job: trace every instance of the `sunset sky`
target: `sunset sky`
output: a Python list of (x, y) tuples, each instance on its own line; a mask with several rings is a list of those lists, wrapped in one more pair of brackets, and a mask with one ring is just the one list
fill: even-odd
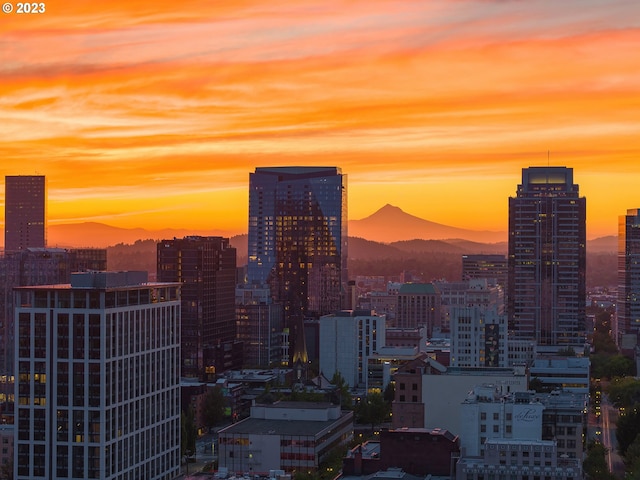
[(363, 219), (388, 202), (427, 220), (471, 229), (506, 230), (508, 197), (514, 196), (523, 166), (548, 165), (574, 167), (574, 178), (587, 200), (588, 238), (616, 234), (617, 216), (640, 206), (640, 3), (636, 0), (494, 0), (350, 1), (314, 0), (228, 1), (46, 0), (44, 13), (20, 14), (0, 14), (0, 175), (45, 174), (48, 181), (48, 225), (93, 221), (121, 227), (218, 229), (234, 233), (247, 231), (248, 174), (259, 166), (302, 165), (340, 166), (349, 178), (349, 219)]

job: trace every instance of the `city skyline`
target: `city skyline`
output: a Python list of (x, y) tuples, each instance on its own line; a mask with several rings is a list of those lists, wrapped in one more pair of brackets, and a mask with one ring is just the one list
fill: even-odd
[(640, 138), (637, 134), (640, 66), (634, 61), (640, 37), (634, 2), (576, 1), (559, 2), (443, 1), (430, 2), (250, 2), (212, 6), (209, 2), (185, 1), (177, 8), (162, 3), (98, 2), (87, 6), (48, 2), (45, 14), (5, 14), (0, 25), (3, 79), (0, 119), (5, 127), (0, 175), (44, 175), (48, 178), (48, 225), (94, 221), (121, 227), (217, 229), (237, 233), (247, 232), (248, 176), (255, 167), (337, 165), (350, 177), (349, 219), (364, 218), (389, 202), (406, 212), (439, 223), (481, 230), (507, 230), (508, 202), (523, 166), (570, 166), (588, 202), (587, 238), (616, 234), (617, 217), (640, 203), (635, 183), (639, 171)]

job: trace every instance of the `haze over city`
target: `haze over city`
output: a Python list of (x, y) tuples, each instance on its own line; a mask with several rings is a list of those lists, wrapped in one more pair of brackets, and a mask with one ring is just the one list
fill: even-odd
[(349, 177), (349, 219), (362, 219), (389, 202), (409, 213), (438, 223), (479, 230), (507, 231), (507, 197), (514, 196), (522, 168), (532, 165), (571, 166), (582, 195), (587, 198), (587, 237), (615, 235), (618, 215), (638, 206), (640, 65), (637, 59), (640, 37), (638, 6), (633, 1), (402, 1), (346, 2), (289, 1), (261, 2), (92, 2), (88, 4), (53, 0), (42, 14), (4, 14), (0, 19), (2, 76), (0, 116), (3, 128), (1, 175), (36, 174), (47, 175), (49, 225), (94, 221), (121, 227), (217, 229), (233, 234), (247, 232), (248, 173), (264, 165), (339, 165)]

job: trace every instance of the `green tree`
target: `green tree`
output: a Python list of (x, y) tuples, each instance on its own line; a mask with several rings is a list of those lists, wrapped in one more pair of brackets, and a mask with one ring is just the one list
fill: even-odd
[(624, 457), (624, 461), (628, 475), (633, 478), (637, 477), (640, 478), (640, 434), (637, 434), (633, 442), (628, 447)]
[(204, 402), (203, 416), (206, 426), (210, 428), (220, 423), (224, 418), (225, 409), (226, 405), (226, 401), (223, 390), (219, 385), (209, 389)]
[(607, 394), (614, 405), (627, 408), (631, 407), (637, 403), (640, 403), (640, 381), (632, 377), (617, 377), (612, 380), (607, 387)]
[(605, 365), (605, 377), (609, 378), (620, 377), (634, 374), (635, 366), (634, 362), (629, 358), (623, 355), (612, 355), (614, 356), (609, 357)]
[(197, 431), (194, 419), (194, 415), (193, 408), (189, 407), (185, 413), (184, 409), (181, 415), (181, 455), (184, 456), (188, 454), (192, 454), (196, 452), (196, 445)]
[(383, 393), (383, 397), (386, 403), (388, 404), (388, 405), (390, 409), (393, 401), (394, 401), (395, 397), (395, 382), (390, 382), (385, 388), (384, 392)]
[(633, 408), (629, 409), (624, 416), (620, 416), (617, 421), (616, 438), (618, 442), (618, 449), (621, 455), (625, 456), (628, 448), (632, 444), (640, 430), (640, 413), (639, 406), (637, 403)]
[(388, 417), (390, 413), (390, 409), (383, 397), (379, 392), (371, 392), (361, 401), (356, 410), (356, 417), (360, 423), (371, 425), (372, 433), (375, 429), (375, 426), (384, 422)]
[(349, 410), (353, 410), (353, 400), (350, 391), (349, 386), (344, 378), (338, 370), (333, 375), (330, 381), (332, 385), (336, 386), (340, 404), (342, 409)]
[(583, 463), (583, 471), (589, 480), (612, 480), (616, 478), (609, 472), (606, 460), (607, 449), (600, 442), (590, 442), (587, 448), (587, 455)]

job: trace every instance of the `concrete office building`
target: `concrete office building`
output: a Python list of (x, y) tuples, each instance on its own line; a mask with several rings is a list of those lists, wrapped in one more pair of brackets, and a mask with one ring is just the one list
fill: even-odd
[[(98, 271), (106, 270), (106, 249), (73, 249), (28, 247), (24, 249), (5, 253), (0, 259), (0, 374), (10, 376), (14, 374), (14, 334), (13, 287), (39, 285), (70, 283), (71, 273), (91, 270)], [(0, 395), (7, 393), (3, 391)]]
[(24, 480), (81, 478), (86, 479), (174, 479), (180, 474), (180, 309), (179, 284), (147, 283), (147, 272), (91, 272), (72, 275), (71, 284), (21, 287), (15, 289), (16, 355), (16, 432), (13, 479)]
[(359, 387), (364, 388), (367, 384), (367, 371), (368, 359), (378, 352), (385, 344), (385, 329), (386, 317), (377, 315), (372, 311), (343, 311), (321, 317), (319, 323), (319, 362), (320, 370), (329, 380), (337, 371), (341, 374), (347, 384), (352, 388)]
[(531, 167), (522, 169), (522, 182), (517, 188), (516, 197), (509, 198), (508, 286), (507, 295), (509, 330), (519, 337), (534, 339), (539, 346), (583, 346), (586, 338), (585, 316), (586, 302), (585, 274), (586, 270), (586, 199), (579, 196), (579, 186), (573, 182), (573, 169), (564, 167)]

